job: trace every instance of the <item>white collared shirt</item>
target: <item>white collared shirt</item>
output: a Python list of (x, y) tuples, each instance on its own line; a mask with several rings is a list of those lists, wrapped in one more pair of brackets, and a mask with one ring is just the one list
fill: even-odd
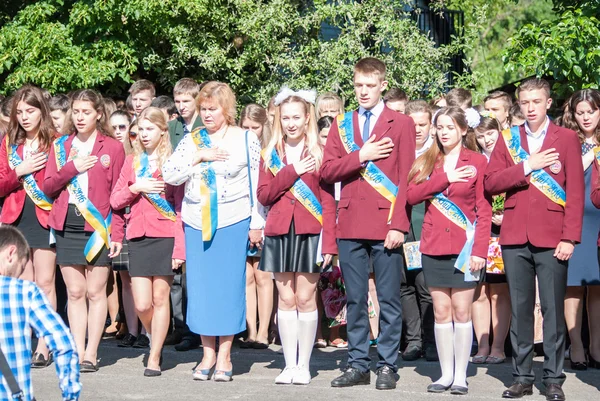
[[(526, 132), (527, 141), (529, 150), (529, 154), (531, 154), (539, 151), (541, 148), (549, 127), (550, 120), (546, 115), (546, 119), (542, 129), (536, 136), (531, 130), (527, 121), (524, 124), (524, 128)], [(525, 175), (529, 175), (532, 171), (527, 160), (523, 163)]]
[[(376, 123), (379, 117), (384, 109), (384, 103), (381, 99), (378, 104), (369, 110), (372, 114), (369, 121), (369, 128), (370, 126), (369, 132), (371, 137)], [(359, 129), (362, 138), (362, 133), (364, 125), (367, 117), (363, 114), (368, 110), (360, 106), (358, 110), (358, 115)]]
[(433, 142), (433, 138), (429, 135), (426, 141), (423, 145), (421, 149), (415, 150), (415, 158), (417, 158), (423, 154), (432, 146)]

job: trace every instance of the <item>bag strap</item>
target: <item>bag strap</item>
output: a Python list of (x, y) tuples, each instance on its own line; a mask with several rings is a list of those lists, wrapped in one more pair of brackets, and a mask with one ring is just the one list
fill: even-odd
[(0, 348), (0, 371), (6, 380), (7, 383), (12, 394), (12, 398), (15, 400), (23, 400), (24, 396), (8, 363), (4, 354)]
[(253, 191), (251, 175), (250, 161), (249, 150), (248, 134), (248, 130), (246, 130), (245, 135), (246, 148), (247, 164), (247, 170), (249, 186), (249, 189), (251, 208), (255, 207), (254, 206), (254, 202)]

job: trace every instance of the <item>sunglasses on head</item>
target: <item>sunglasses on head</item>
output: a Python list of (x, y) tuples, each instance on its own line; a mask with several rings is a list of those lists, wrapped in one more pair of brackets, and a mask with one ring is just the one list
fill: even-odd
[(129, 134), (132, 138), (133, 137), (137, 136), (137, 132), (133, 131), (130, 131)]
[(123, 131), (127, 130), (128, 126), (124, 124), (121, 124), (117, 125), (112, 125), (112, 128), (115, 130)]

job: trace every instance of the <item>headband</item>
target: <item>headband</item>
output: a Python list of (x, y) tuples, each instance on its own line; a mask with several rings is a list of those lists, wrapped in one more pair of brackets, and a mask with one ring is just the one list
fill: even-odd
[(315, 90), (304, 90), (294, 91), (287, 87), (283, 87), (276, 96), (274, 100), (274, 105), (278, 106), (289, 97), (296, 96), (301, 98), (305, 101), (314, 105), (316, 100), (316, 95), (317, 95)]

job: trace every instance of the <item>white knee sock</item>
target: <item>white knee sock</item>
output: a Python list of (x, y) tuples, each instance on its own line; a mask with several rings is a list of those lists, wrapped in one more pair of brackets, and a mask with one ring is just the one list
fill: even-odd
[(454, 323), (454, 352), (455, 356), (454, 379), (453, 385), (467, 387), (466, 377), (467, 375), (467, 368), (471, 351), (473, 336), (473, 328), (472, 321), (465, 323)]
[(311, 312), (298, 312), (298, 366), (309, 369), (309, 363), (315, 340), (318, 322), (318, 311), (315, 310)]
[(278, 328), (283, 350), (285, 360), (287, 368), (292, 368), (297, 366), (298, 333), (298, 315), (297, 310), (286, 311), (278, 309), (277, 315), (278, 321)]
[(454, 331), (453, 322), (440, 324), (435, 323), (434, 328), (435, 338), (438, 355), (442, 374), (441, 378), (436, 381), (435, 384), (440, 384), (447, 387), (453, 383), (454, 379)]

